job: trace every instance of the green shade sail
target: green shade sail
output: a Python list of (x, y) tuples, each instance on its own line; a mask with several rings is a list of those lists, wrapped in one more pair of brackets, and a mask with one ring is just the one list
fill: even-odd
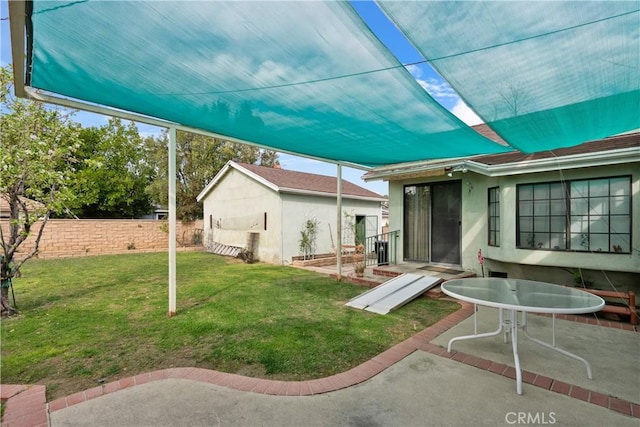
[(467, 102), (511, 147), (500, 146), (474, 132), (430, 97), (369, 29), (347, 1), (232, 1), (35, 1), (27, 3), (27, 85), (62, 96), (150, 116), (286, 152), (302, 154), (327, 160), (371, 166), (504, 152), (516, 148), (526, 153), (560, 148), (640, 128), (640, 1), (378, 1), (386, 15)]
[(347, 2), (309, 2), (71, 1), (63, 2), (37, 1), (32, 2), (28, 85), (63, 96), (159, 118), (251, 142), (277, 150), (307, 155), (328, 160), (374, 166), (436, 158), (444, 158), (503, 152), (512, 149), (494, 143), (472, 130), (432, 99), (369, 30)]
[(481, 117), (492, 128), (512, 146), (526, 153), (570, 146), (640, 128), (640, 1), (424, 1), (410, 2), (378, 1), (379, 5), (399, 29)]

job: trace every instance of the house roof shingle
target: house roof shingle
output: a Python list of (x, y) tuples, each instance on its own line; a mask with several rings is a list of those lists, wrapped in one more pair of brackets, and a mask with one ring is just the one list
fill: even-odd
[[(9, 195), (4, 193), (0, 193), (0, 218), (9, 218), (10, 216)], [(44, 205), (37, 201), (20, 196), (20, 200), (25, 203), (29, 212), (34, 212), (39, 209), (43, 209)]]
[[(598, 165), (597, 157), (601, 152), (604, 159), (608, 153), (625, 152), (626, 158), (632, 158), (634, 154), (640, 147), (640, 132), (636, 131), (585, 143), (575, 146), (548, 151), (544, 151), (528, 154), (517, 151), (499, 154), (481, 155), (465, 158), (430, 160), (408, 164), (399, 164), (392, 168), (372, 169), (365, 174), (365, 180), (381, 179), (405, 179), (422, 177), (430, 175), (443, 175), (447, 167), (458, 166), (469, 161), (474, 164), (488, 168), (505, 166), (520, 170), (521, 165), (526, 163), (531, 164), (536, 161), (546, 162), (550, 159), (556, 159), (566, 165), (569, 161), (579, 166), (581, 159), (589, 159), (589, 166)], [(501, 144), (507, 144), (494, 131), (485, 124), (481, 124), (472, 127), (477, 132), (494, 141)], [(541, 167), (556, 167), (547, 165)]]
[(507, 142), (502, 139), (497, 133), (486, 124), (482, 123), (477, 125), (471, 126), (474, 130), (487, 138), (504, 146), (508, 146)]
[(562, 157), (572, 155), (592, 153), (635, 147), (640, 147), (640, 133), (631, 133), (588, 142), (575, 146), (548, 151), (526, 154), (518, 151), (493, 155), (484, 155), (471, 158), (476, 162), (491, 165), (507, 164), (549, 158)]
[[(280, 188), (333, 194), (337, 194), (337, 178), (329, 176), (274, 168), (242, 163), (238, 163), (238, 165), (268, 181)], [(342, 179), (342, 192), (343, 196), (352, 196), (368, 198), (384, 198), (381, 195)]]

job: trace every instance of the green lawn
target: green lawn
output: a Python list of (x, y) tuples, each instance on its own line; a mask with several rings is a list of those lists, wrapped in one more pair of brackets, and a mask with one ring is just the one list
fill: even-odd
[(49, 260), (31, 260), (24, 265), (22, 278), (13, 280), (20, 316), (2, 321), (1, 383), (46, 384), (49, 399), (60, 397), (107, 382), (144, 372), (171, 367), (200, 367), (271, 379), (298, 380), (328, 376), (354, 367), (456, 310), (458, 305), (450, 302), (421, 299), (385, 316), (347, 308), (343, 303), (366, 289), (300, 269), (262, 264), (246, 264), (236, 260), (200, 252), (186, 252), (177, 254), (177, 316), (168, 319), (167, 253), (113, 255)]

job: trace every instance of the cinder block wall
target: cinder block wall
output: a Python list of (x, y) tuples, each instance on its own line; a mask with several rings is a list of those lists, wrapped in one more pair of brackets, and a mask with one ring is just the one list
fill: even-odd
[[(109, 254), (132, 252), (150, 252), (168, 249), (168, 221), (115, 219), (111, 220), (87, 219), (53, 219), (46, 223), (39, 247), (39, 258), (46, 258)], [(202, 242), (194, 243), (194, 235), (202, 232), (202, 220), (187, 223), (177, 222), (177, 247), (202, 247)], [(31, 234), (28, 239), (20, 246), (19, 254), (27, 254), (32, 250), (41, 222), (32, 225)], [(9, 223), (4, 219), (0, 222), (5, 238), (8, 239)]]

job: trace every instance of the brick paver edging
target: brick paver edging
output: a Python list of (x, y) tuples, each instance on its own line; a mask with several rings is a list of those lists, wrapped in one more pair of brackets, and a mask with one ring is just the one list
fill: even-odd
[(44, 385), (0, 385), (0, 399), (5, 406), (2, 422), (2, 427), (21, 427), (25, 426), (36, 427), (48, 427), (48, 416), (46, 404), (46, 390)]
[[(473, 304), (458, 302), (462, 305), (459, 310), (355, 368), (329, 377), (305, 381), (279, 381), (248, 377), (199, 368), (174, 368), (155, 371), (122, 379), (54, 400), (48, 404), (48, 411), (53, 412), (104, 395), (153, 381), (171, 378), (186, 379), (208, 383), (244, 391), (273, 395), (288, 396), (304, 396), (325, 393), (342, 389), (364, 382), (396, 363), (415, 351), (420, 350), (514, 379), (516, 371), (512, 367), (455, 351), (448, 353), (445, 348), (435, 345), (430, 342), (438, 336), (473, 314)], [(598, 405), (623, 414), (640, 418), (640, 405), (559, 381), (527, 371), (523, 371), (523, 382)], [(14, 396), (7, 404), (2, 423), (3, 427), (8, 427), (20, 425), (7, 418), (14, 410), (18, 410), (22, 403), (31, 405), (31, 401), (24, 400), (13, 405)], [(37, 389), (42, 396), (42, 407), (45, 414), (44, 423), (30, 423), (26, 425), (46, 426), (46, 403), (44, 399), (44, 386), (13, 386), (3, 385), (1, 394), (3, 401), (7, 387), (22, 387), (23, 391), (27, 389)], [(599, 326), (627, 329), (616, 322), (598, 321)], [(567, 316), (566, 320), (581, 321), (579, 316)], [(33, 406), (25, 407), (29, 414), (35, 410)]]
[(171, 368), (142, 374), (112, 382), (64, 397), (55, 400), (49, 403), (49, 411), (53, 412), (107, 394), (153, 381), (171, 378), (186, 379), (208, 383), (244, 391), (273, 395), (288, 396), (305, 396), (330, 392), (350, 387), (368, 380), (406, 357), (439, 335), (457, 324), (472, 314), (472, 307), (467, 304), (463, 304), (461, 309), (443, 319), (404, 341), (383, 352), (364, 363), (347, 371), (324, 378), (304, 381), (280, 381), (249, 377), (200, 368)]

